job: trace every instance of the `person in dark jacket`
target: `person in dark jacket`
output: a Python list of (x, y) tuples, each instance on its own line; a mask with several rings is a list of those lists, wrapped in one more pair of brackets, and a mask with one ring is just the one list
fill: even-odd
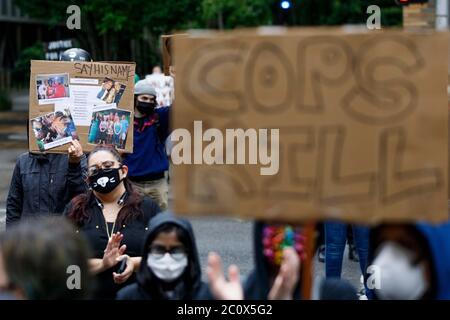
[(439, 225), (433, 225), (428, 223), (406, 224), (385, 224), (370, 230), (369, 265), (367, 271), (367, 286), (373, 290), (368, 290), (368, 299), (395, 300), (450, 300), (450, 294), (450, 239), (450, 221)]
[(8, 228), (13, 224), (25, 218), (36, 217), (54, 214), (61, 214), (69, 201), (75, 196), (86, 191), (87, 187), (83, 179), (86, 175), (87, 169), (86, 157), (83, 153), (81, 145), (78, 140), (73, 140), (71, 145), (68, 149), (68, 154), (34, 153), (28, 152), (20, 155), (16, 163), (13, 173), (8, 194), (6, 208), (6, 227)]
[(183, 300), (206, 299), (211, 298), (206, 284), (201, 281), (201, 268), (194, 235), (190, 222), (184, 219), (179, 218), (170, 213), (166, 212), (158, 215), (150, 221), (150, 227), (144, 245), (140, 269), (137, 275), (137, 282), (126, 287), (119, 291), (117, 296), (117, 300)]
[[(98, 286), (94, 292), (94, 299), (115, 299), (117, 291), (135, 280), (135, 274), (141, 263), (142, 247), (150, 219), (161, 211), (158, 205), (148, 197), (143, 196), (134, 190), (132, 185), (127, 178), (127, 167), (123, 164), (119, 153), (114, 147), (101, 145), (94, 148), (91, 152), (88, 159), (88, 180), (91, 190), (74, 198), (67, 207), (64, 214), (76, 225), (76, 232), (80, 232), (87, 239), (93, 254), (89, 260), (91, 273), (95, 274)], [(124, 270), (119, 272), (123, 260), (126, 260)]]
[(124, 163), (129, 169), (129, 178), (140, 192), (148, 196), (158, 203), (162, 210), (168, 209), (168, 183), (165, 174), (169, 167), (169, 162), (165, 150), (165, 141), (169, 133), (169, 113), (170, 107), (156, 108), (156, 90), (145, 80), (141, 80), (136, 83), (135, 88), (135, 109), (133, 153), (127, 155), (124, 159)]
[[(54, 214), (61, 214), (67, 204), (73, 197), (86, 191), (88, 186), (84, 183), (86, 177), (87, 167), (86, 157), (78, 140), (73, 140), (71, 145), (68, 149), (68, 156), (63, 154), (39, 153), (34, 153), (28, 152), (20, 155), (16, 163), (11, 182), (7, 199), (6, 212), (6, 228), (19, 221), (23, 218)], [(60, 61), (92, 61), (89, 53), (81, 48), (70, 48), (63, 52), (60, 57)], [(27, 122), (27, 136), (29, 136), (29, 126)]]
[(304, 238), (301, 232), (300, 228), (294, 228), (288, 225), (276, 224), (269, 224), (257, 222), (254, 227), (254, 244), (255, 268), (244, 282), (243, 288), (240, 281), (239, 270), (235, 265), (229, 266), (229, 281), (225, 281), (219, 256), (213, 252), (209, 254), (207, 272), (211, 292), (216, 299), (225, 300), (231, 299), (236, 300), (244, 299), (247, 300), (283, 300), (300, 299), (300, 262), (304, 257)]

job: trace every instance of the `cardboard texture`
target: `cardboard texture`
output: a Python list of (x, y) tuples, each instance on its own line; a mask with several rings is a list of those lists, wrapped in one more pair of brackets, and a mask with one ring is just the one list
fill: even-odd
[(162, 50), (163, 64), (163, 71), (166, 76), (170, 76), (170, 66), (174, 66), (173, 62), (172, 45), (174, 37), (183, 37), (189, 35), (182, 33), (184, 34), (163, 35), (161, 37)]
[(223, 34), (215, 33), (174, 39), (174, 53), (177, 67), (176, 96), (172, 117), (174, 128), (186, 128), (192, 136), (191, 153), (197, 148), (205, 149), (211, 143), (195, 136), (194, 121), (202, 121), (202, 133), (209, 128), (219, 128), (224, 138), (223, 154), (228, 153), (225, 129), (279, 129), (279, 171), (273, 175), (261, 175), (262, 164), (204, 164), (181, 164), (173, 166), (174, 212), (185, 215), (223, 215), (291, 222), (332, 219), (369, 224), (385, 221), (409, 221), (424, 220), (436, 222), (448, 220), (448, 114), (447, 91), (448, 33), (407, 33), (399, 31), (366, 32), (308, 28), (304, 31), (292, 30), (271, 34), (248, 30)]
[[(29, 120), (44, 115), (64, 106), (64, 102), (59, 101), (45, 100), (46, 104), (39, 103), (36, 82), (38, 76), (43, 75), (52, 75), (69, 74), (69, 79), (68, 86), (78, 85), (93, 86), (92, 81), (98, 80), (97, 86), (101, 86), (104, 79), (109, 78), (126, 86), (122, 93), (119, 101), (116, 105), (117, 109), (123, 109), (131, 112), (130, 123), (125, 148), (119, 151), (125, 153), (133, 153), (133, 130), (134, 88), (135, 63), (129, 62), (80, 62), (82, 61), (71, 62), (31, 60), (31, 69), (29, 97)], [(96, 145), (87, 143), (90, 126), (84, 126), (77, 125), (76, 130), (84, 151), (89, 153)], [(39, 151), (30, 121), (29, 126), (29, 150), (33, 152)], [(47, 150), (45, 152), (54, 153), (66, 153), (70, 144), (66, 144), (61, 146)], [(77, 79), (76, 83), (72, 83), (73, 79)]]

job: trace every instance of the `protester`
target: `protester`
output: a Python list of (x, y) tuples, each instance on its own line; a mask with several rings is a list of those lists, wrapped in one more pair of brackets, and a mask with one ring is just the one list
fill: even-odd
[[(157, 204), (150, 199), (137, 193), (127, 178), (128, 170), (127, 166), (123, 165), (121, 157), (115, 148), (108, 146), (97, 146), (90, 154), (88, 160), (88, 182), (91, 190), (74, 198), (66, 208), (65, 215), (76, 224), (77, 230), (86, 236), (93, 252), (90, 262), (91, 271), (96, 275), (98, 286), (93, 294), (96, 299), (114, 299), (118, 290), (134, 281), (135, 277), (133, 273), (138, 270), (141, 260), (142, 247), (150, 218), (157, 214), (160, 210)], [(121, 274), (117, 273), (120, 263), (123, 259), (127, 259), (126, 268)]]
[[(56, 218), (46, 217), (27, 221), (13, 227), (0, 235), (0, 293), (9, 295), (9, 299), (48, 300), (65, 299), (89, 299), (92, 291), (92, 279), (89, 273), (88, 263), (89, 251), (87, 243), (84, 238), (75, 235), (72, 226), (60, 217)], [(70, 279), (72, 272), (74, 276), (73, 280)]]
[(216, 299), (225, 300), (240, 300), (244, 298), (246, 300), (283, 300), (300, 299), (300, 261), (305, 257), (303, 249), (304, 241), (305, 240), (300, 231), (289, 226), (281, 225), (275, 225), (258, 222), (254, 228), (254, 242), (255, 270), (250, 274), (243, 287), (240, 281), (239, 270), (237, 266), (233, 265), (229, 267), (228, 274), (229, 281), (226, 282), (223, 271), (220, 256), (215, 253), (210, 253), (208, 260), (207, 275), (211, 292)]
[(385, 224), (371, 230), (370, 234), (369, 265), (367, 278), (368, 286), (375, 290), (369, 290), (368, 297), (372, 299), (393, 300), (450, 300), (450, 222), (439, 225), (434, 225), (426, 223), (410, 224)]
[[(347, 231), (348, 225), (341, 222), (326, 222), (325, 225), (325, 256), (326, 278), (340, 278), (342, 269), (342, 263), (347, 237)], [(361, 272), (364, 276), (366, 270), (369, 241), (369, 228), (358, 225), (352, 225), (354, 237), (354, 242), (357, 250)]]
[(14, 223), (26, 218), (54, 214), (62, 214), (67, 203), (75, 196), (86, 191), (87, 187), (83, 179), (86, 174), (87, 169), (86, 158), (82, 150), (81, 144), (77, 140), (73, 140), (68, 150), (68, 155), (62, 154), (35, 153), (29, 152), (21, 154), (17, 160), (13, 173), (8, 194), (6, 208), (6, 227), (8, 228)]
[(126, 287), (118, 292), (118, 300), (186, 300), (211, 298), (206, 284), (201, 281), (201, 267), (194, 235), (190, 222), (166, 212), (158, 215), (150, 221), (150, 228), (144, 244), (141, 264), (136, 283)]
[(144, 79), (135, 84), (135, 110), (134, 133), (134, 146), (132, 154), (127, 154), (124, 160), (124, 164), (128, 166), (130, 179), (139, 191), (155, 200), (164, 211), (168, 206), (168, 185), (165, 173), (168, 169), (169, 165), (165, 150), (165, 140), (168, 135), (169, 119), (169, 107), (159, 108), (155, 110), (156, 104), (156, 92)]

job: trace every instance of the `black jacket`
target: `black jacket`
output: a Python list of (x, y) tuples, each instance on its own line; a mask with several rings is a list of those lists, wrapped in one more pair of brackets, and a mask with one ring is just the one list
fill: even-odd
[[(123, 236), (121, 244), (126, 244), (126, 249), (125, 253), (131, 257), (140, 257), (142, 250), (142, 246), (145, 241), (149, 220), (160, 212), (159, 206), (152, 200), (148, 197), (144, 196), (140, 205), (141, 214), (122, 224), (115, 225), (114, 232), (120, 232)], [(94, 195), (91, 193), (87, 201), (86, 212), (89, 217), (82, 222), (75, 223), (76, 228), (75, 231), (84, 237), (87, 241), (91, 250), (92, 258), (102, 259), (108, 242), (108, 234), (106, 228), (106, 222), (102, 210), (98, 204)], [(113, 267), (95, 275), (95, 279), (96, 284), (93, 295), (93, 299), (97, 300), (104, 299), (111, 300), (115, 299), (117, 292), (122, 288), (133, 283), (135, 279), (134, 273), (125, 283), (119, 284), (114, 283), (112, 273), (117, 271), (120, 264), (118, 264)], [(71, 201), (67, 206), (64, 215), (69, 217), (73, 203)], [(128, 200), (124, 200), (126, 205)], [(112, 228), (112, 223), (108, 228)]]
[(23, 218), (34, 217), (52, 214), (62, 214), (66, 205), (73, 197), (87, 190), (87, 186), (84, 180), (87, 170), (87, 166), (86, 157), (84, 156), (79, 164), (69, 164), (68, 157), (66, 154), (34, 154), (29, 152), (19, 155), (13, 174), (8, 195), (6, 209), (6, 225), (7, 227)]
[(212, 299), (206, 284), (201, 281), (201, 267), (194, 235), (190, 222), (184, 219), (179, 218), (170, 213), (165, 212), (156, 216), (150, 221), (149, 228), (143, 248), (142, 260), (140, 269), (137, 275), (137, 282), (126, 287), (120, 290), (117, 295), (117, 300), (163, 300), (168, 299), (163, 292), (159, 290), (159, 280), (151, 271), (147, 265), (148, 247), (153, 240), (158, 230), (163, 224), (170, 223), (174, 224), (181, 228), (188, 234), (190, 244), (188, 250), (188, 266), (184, 274), (180, 279), (182, 280), (175, 290), (177, 297), (176, 299), (185, 300), (208, 299)]
[[(256, 222), (254, 225), (254, 262), (255, 268), (249, 275), (244, 284), (244, 300), (267, 300), (271, 288), (270, 279), (269, 268), (263, 253), (263, 231), (264, 223), (260, 222)], [(300, 284), (298, 284), (294, 294), (296, 299), (300, 299)]]

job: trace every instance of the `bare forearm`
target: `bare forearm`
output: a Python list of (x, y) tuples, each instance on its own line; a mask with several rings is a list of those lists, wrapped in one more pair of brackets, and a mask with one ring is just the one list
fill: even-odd
[(89, 259), (89, 269), (91, 273), (95, 275), (104, 271), (105, 269), (104, 264), (102, 259), (94, 258), (93, 259)]
[(142, 258), (140, 257), (131, 257), (130, 256), (129, 261), (130, 259), (133, 265), (133, 269), (135, 273), (136, 272), (139, 270)]

